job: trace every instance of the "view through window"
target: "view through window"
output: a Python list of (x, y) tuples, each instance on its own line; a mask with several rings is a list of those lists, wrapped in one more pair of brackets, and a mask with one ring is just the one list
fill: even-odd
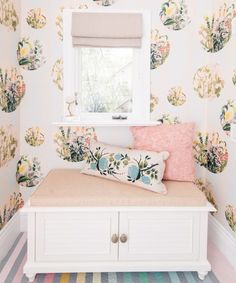
[(79, 100), (81, 112), (88, 113), (132, 113), (133, 91), (133, 62), (134, 52), (132, 48), (78, 48), (78, 60), (79, 60), (77, 76)]

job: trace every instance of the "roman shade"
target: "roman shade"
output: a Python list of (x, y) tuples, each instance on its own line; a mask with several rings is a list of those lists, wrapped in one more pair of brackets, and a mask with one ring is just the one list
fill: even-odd
[(72, 42), (74, 46), (101, 47), (132, 47), (136, 48), (141, 47), (142, 33), (143, 33), (142, 24), (142, 13), (106, 13), (76, 12), (72, 12)]

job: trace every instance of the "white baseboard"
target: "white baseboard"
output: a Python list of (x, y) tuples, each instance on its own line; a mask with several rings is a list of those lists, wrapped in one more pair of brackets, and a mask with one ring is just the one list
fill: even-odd
[(12, 246), (13, 244), (20, 232), (20, 219), (19, 212), (17, 212), (3, 228), (0, 232), (0, 261), (4, 258)]
[(236, 238), (233, 237), (214, 217), (210, 215), (209, 218), (209, 238), (210, 240), (226, 258), (235, 270), (236, 270)]
[(20, 232), (27, 232), (27, 213), (22, 211), (21, 209), (20, 211)]

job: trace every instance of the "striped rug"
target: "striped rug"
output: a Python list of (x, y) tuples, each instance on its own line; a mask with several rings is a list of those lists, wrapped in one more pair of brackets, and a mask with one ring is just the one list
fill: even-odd
[[(138, 273), (93, 273), (49, 274), (38, 274), (34, 282), (37, 283), (198, 283), (203, 282), (198, 279), (196, 272), (153, 272), (149, 273), (142, 272)], [(26, 261), (26, 252), (27, 246), (25, 233), (21, 233), (16, 240), (8, 254), (0, 264), (0, 283), (26, 283), (28, 282), (27, 278), (23, 275), (23, 267)], [(211, 271), (205, 279), (203, 283), (219, 283), (219, 282)]]

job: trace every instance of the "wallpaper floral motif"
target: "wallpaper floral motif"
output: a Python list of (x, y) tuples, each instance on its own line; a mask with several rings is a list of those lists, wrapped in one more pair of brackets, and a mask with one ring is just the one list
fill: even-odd
[(156, 109), (159, 101), (158, 97), (151, 94), (150, 101), (150, 112), (154, 112)]
[(87, 148), (88, 148), (90, 144), (91, 140), (95, 140), (97, 139), (96, 134), (94, 128), (74, 127), (59, 127), (58, 131), (57, 132), (54, 136), (54, 141), (57, 145), (57, 149), (56, 150), (60, 158), (61, 158), (66, 161), (71, 162), (79, 162), (84, 160), (87, 155), (86, 147)]
[(33, 187), (39, 184), (42, 178), (41, 167), (41, 165), (37, 157), (29, 158), (28, 156), (24, 155), (23, 155), (18, 162), (17, 166), (16, 179), (19, 185), (20, 185), (24, 187)]
[(14, 192), (13, 195), (10, 196), (9, 202), (2, 207), (0, 207), (0, 231), (7, 223), (14, 215), (19, 209), (23, 207), (24, 203), (21, 193), (18, 193)]
[(0, 127), (0, 168), (6, 165), (9, 161), (15, 157), (15, 155), (17, 147), (18, 144), (16, 139), (12, 133), (12, 127), (10, 126), (6, 127)]
[(194, 156), (196, 161), (199, 165), (204, 167), (210, 171), (211, 172), (216, 174), (219, 173), (223, 172), (228, 162), (228, 152), (226, 142), (220, 139), (218, 133), (214, 133), (210, 134), (208, 133), (204, 134), (200, 132), (199, 131), (197, 139), (194, 143)]
[(106, 6), (111, 6), (114, 2), (114, 0), (92, 0), (99, 5)]
[(220, 7), (218, 11), (211, 16), (206, 16), (204, 20), (205, 20), (205, 24), (201, 25), (199, 33), (201, 38), (201, 43), (204, 49), (208, 52), (214, 53), (220, 51), (227, 44), (231, 37), (232, 31), (232, 20), (235, 15), (235, 6), (233, 3), (230, 7), (226, 4), (225, 4), (221, 7)]
[(45, 62), (46, 60), (44, 56), (43, 55), (43, 47), (39, 40), (32, 41), (28, 38), (23, 38), (18, 44), (17, 55), (18, 61), (20, 66), (25, 69), (28, 70), (36, 70), (42, 66)]
[(236, 70), (233, 71), (232, 81), (235, 86), (236, 86)]
[(168, 36), (166, 35), (160, 35), (159, 31), (157, 29), (153, 29), (151, 33), (151, 69), (156, 69), (156, 68), (164, 63), (168, 56), (170, 51), (170, 44), (168, 40)]
[(178, 86), (179, 87), (174, 87), (169, 90), (169, 96), (168, 94), (167, 98), (170, 104), (172, 104), (174, 106), (179, 106), (183, 105), (186, 101), (186, 96), (183, 91), (182, 87)]
[(15, 111), (17, 107), (20, 103), (25, 94), (26, 88), (25, 83), (23, 79), (23, 77), (16, 68), (12, 68), (10, 69), (4, 70), (0, 68), (0, 106), (2, 110), (3, 111), (9, 113)]
[(221, 111), (220, 120), (222, 128), (228, 136), (229, 134), (230, 136), (231, 124), (232, 122), (236, 120), (236, 102), (233, 100), (228, 100), (227, 104), (223, 106)]
[(194, 76), (194, 83), (193, 81), (194, 86), (194, 90), (196, 91), (200, 98), (212, 98), (219, 97), (223, 88), (224, 88), (224, 81), (220, 76), (216, 70), (216, 69), (209, 66), (204, 66), (200, 68), (199, 68)]
[(58, 88), (58, 89), (62, 91), (63, 89), (63, 60), (60, 58), (59, 60), (58, 58), (53, 66), (51, 74), (52, 76), (53, 81)]
[(43, 132), (42, 134), (42, 130), (38, 127), (32, 127), (34, 128), (29, 128), (26, 132), (25, 137), (25, 141), (30, 145), (34, 147), (39, 146), (41, 146), (44, 142), (45, 138)]
[(173, 116), (169, 114), (163, 114), (161, 118), (160, 118), (157, 120), (163, 124), (179, 124), (181, 123), (180, 119), (176, 116)]
[(162, 5), (160, 15), (161, 20), (166, 27), (170, 29), (176, 30), (180, 30), (182, 29), (191, 22), (190, 18), (188, 14), (188, 9), (185, 0), (166, 0)]
[(0, 24), (1, 24), (7, 27), (11, 30), (16, 31), (16, 28), (19, 23), (19, 18), (17, 14), (16, 10), (12, 1), (10, 0), (0, 0)]
[[(214, 206), (216, 210), (218, 210), (218, 206), (216, 202), (215, 198), (212, 191), (212, 187), (210, 183), (209, 182), (202, 179), (196, 179), (195, 182), (196, 185), (199, 189), (200, 190), (204, 193), (208, 201)], [(218, 212), (212, 212), (211, 214), (213, 215)]]
[(226, 207), (225, 216), (227, 221), (229, 225), (232, 230), (232, 231), (236, 232), (236, 207), (231, 206), (233, 205), (229, 205)]
[(36, 9), (31, 9), (28, 13), (26, 20), (29, 25), (30, 26), (35, 29), (41, 29), (46, 25), (47, 21), (46, 17), (43, 12), (41, 8), (34, 8)]
[(63, 18), (62, 13), (64, 9), (64, 7), (60, 7), (60, 13), (56, 18), (55, 24), (57, 29), (57, 33), (59, 40), (61, 40), (62, 42), (63, 38)]
[(60, 12), (56, 17), (55, 23), (57, 30), (57, 34), (60, 41), (63, 41), (63, 18), (62, 13), (63, 15), (63, 11), (65, 8), (78, 9), (87, 9), (89, 8), (87, 4), (79, 4), (74, 6), (72, 5), (68, 5), (68, 7), (67, 7), (62, 6), (59, 8)]

